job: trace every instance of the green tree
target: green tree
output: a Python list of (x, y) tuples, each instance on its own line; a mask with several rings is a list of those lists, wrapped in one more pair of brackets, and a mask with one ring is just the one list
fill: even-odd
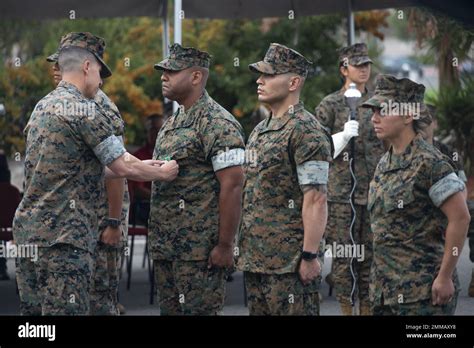
[(467, 76), (460, 81), (463, 82), (453, 87), (449, 86), (442, 86), (438, 93), (427, 97), (427, 101), (436, 106), (440, 127), (446, 134), (453, 130), (455, 135), (455, 147), (460, 153), (465, 162), (466, 175), (472, 175), (474, 172), (474, 97), (474, 76)]
[(474, 31), (464, 28), (460, 23), (453, 19), (437, 13), (421, 8), (415, 8), (410, 10), (409, 17), (409, 28), (415, 33), (419, 47), (428, 47), (431, 54), (435, 57), (439, 73), (439, 85), (440, 89), (447, 86), (455, 87), (459, 85), (460, 79), (458, 65), (468, 57), (474, 40)]
[[(7, 116), (0, 118), (0, 146), (10, 154), (24, 151), (24, 141), (22, 131), (36, 103), (54, 88), (51, 73), (51, 64), (45, 61), (46, 57), (56, 51), (61, 36), (72, 31), (89, 31), (106, 39), (107, 44), (105, 59), (113, 71), (113, 75), (105, 81), (103, 89), (118, 106), (126, 123), (126, 140), (128, 144), (140, 145), (145, 139), (143, 120), (149, 114), (163, 111), (160, 75), (152, 66), (162, 58), (162, 23), (160, 19), (143, 17), (136, 18), (88, 19), (41, 21), (5, 21), (0, 24), (0, 55), (4, 58), (0, 68), (0, 103), (6, 104)], [(337, 15), (326, 16), (287, 18), (270, 18), (259, 20), (195, 20), (187, 19), (183, 21), (183, 44), (207, 50), (213, 57), (208, 87), (209, 93), (220, 103), (235, 115), (243, 125), (248, 135), (255, 125), (256, 120), (251, 116), (258, 106), (255, 82), (258, 76), (248, 71), (248, 64), (261, 60), (271, 42), (278, 42), (296, 49), (313, 61), (316, 68), (313, 76), (307, 79), (302, 98), (308, 110), (313, 110), (324, 96), (340, 87), (336, 49), (345, 44), (344, 28), (344, 17)], [(382, 25), (385, 17), (381, 14), (373, 15), (357, 15), (359, 30), (377, 34), (377, 23)], [(18, 56), (20, 65), (15, 64)]]

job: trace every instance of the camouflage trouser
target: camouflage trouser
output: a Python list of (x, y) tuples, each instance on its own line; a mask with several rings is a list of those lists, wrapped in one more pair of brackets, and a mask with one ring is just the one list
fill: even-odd
[(94, 260), (95, 264), (92, 278), (92, 282), (90, 296), (90, 309), (91, 315), (120, 315), (117, 308), (118, 300), (118, 289), (120, 278), (120, 271), (123, 248), (121, 247), (117, 247), (109, 246), (101, 242), (98, 242), (94, 255)]
[(411, 303), (395, 304), (378, 304), (373, 307), (373, 315), (378, 316), (410, 316), (421, 315), (425, 316), (444, 315), (454, 315), (456, 309), (457, 303), (457, 299), (458, 295), (456, 294), (450, 302), (445, 305), (438, 306), (434, 306), (431, 299), (428, 299)]
[(297, 273), (275, 274), (262, 274), (258, 273), (244, 272), (245, 282), (247, 293), (248, 306), (250, 315), (319, 315), (319, 299), (318, 290), (321, 278), (320, 276), (310, 284), (306, 286), (301, 283)]
[(20, 298), (20, 314), (25, 315), (88, 315), (90, 302), (89, 291), (92, 269), (92, 255), (88, 252), (74, 247), (68, 244), (57, 244), (47, 248), (38, 248), (38, 258), (36, 262), (28, 258), (18, 258), (16, 262), (16, 274)]
[[(370, 221), (368, 212), (366, 206), (356, 205), (356, 217), (353, 235), (356, 244), (363, 246), (364, 250), (364, 261), (353, 260), (353, 268), (357, 281), (357, 286), (355, 290), (355, 299), (359, 298), (360, 303), (369, 306), (369, 280), (371, 263), (373, 258), (373, 236), (370, 227)], [(326, 231), (326, 245), (332, 248), (334, 244), (344, 246), (352, 244), (349, 232), (351, 220), (351, 204), (328, 203), (328, 221)], [(353, 280), (350, 267), (351, 257), (335, 257), (333, 254), (332, 265), (332, 271), (337, 300), (342, 304), (350, 304), (350, 298)]]
[(156, 285), (158, 290), (161, 315), (218, 315), (222, 311), (225, 297), (225, 270), (217, 268), (208, 269), (208, 261), (185, 261), (179, 260), (175, 261), (159, 260), (154, 260)]

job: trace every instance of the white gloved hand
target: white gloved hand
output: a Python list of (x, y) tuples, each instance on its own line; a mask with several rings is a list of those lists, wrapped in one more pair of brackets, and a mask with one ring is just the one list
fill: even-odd
[(335, 150), (334, 153), (334, 159), (339, 155), (349, 142), (351, 138), (359, 135), (359, 123), (354, 120), (350, 120), (344, 124), (344, 131), (332, 135)]
[(355, 120), (350, 120), (344, 124), (343, 136), (344, 138), (347, 142), (353, 137), (355, 137), (359, 135), (359, 123)]

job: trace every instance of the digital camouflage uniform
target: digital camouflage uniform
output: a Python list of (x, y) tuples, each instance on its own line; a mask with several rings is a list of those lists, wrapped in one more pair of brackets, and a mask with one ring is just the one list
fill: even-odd
[[(224, 269), (207, 268), (208, 260), (211, 250), (217, 245), (219, 236), (219, 184), (215, 171), (241, 164), (241, 158), (244, 152), (243, 131), (236, 119), (205, 92), (186, 112), (181, 106), (164, 124), (157, 137), (153, 158), (162, 160), (169, 159), (176, 160), (180, 166), (178, 176), (173, 182), (153, 182), (152, 188), (149, 225), (149, 241), (150, 251), (154, 261), (156, 282), (159, 294), (161, 315), (218, 315), (223, 308), (225, 291)], [(174, 43), (170, 48), (170, 56), (154, 66), (159, 70), (180, 70), (195, 66), (209, 68), (210, 55), (193, 48), (186, 48)]]
[[(95, 268), (93, 274), (91, 290), (91, 315), (118, 315), (117, 305), (118, 303), (118, 291), (122, 259), (128, 236), (128, 216), (130, 201), (127, 183), (125, 179), (124, 193), (121, 216), (120, 215), (121, 222), (122, 238), (121, 243), (117, 246), (113, 246), (107, 245), (99, 240), (94, 254)], [(123, 120), (117, 107), (102, 90), (98, 90), (95, 100), (103, 112), (110, 120), (116, 136), (120, 138), (123, 145), (124, 125)], [(106, 193), (105, 181), (104, 183), (104, 196), (98, 213), (99, 219), (99, 235), (107, 228), (105, 219), (109, 217), (109, 206)]]
[[(444, 144), (437, 140), (433, 140), (433, 145), (445, 155), (450, 159), (450, 163), (455, 170), (458, 176), (463, 182), (467, 183), (468, 180), (464, 171), (463, 161), (462, 158), (457, 151), (455, 151), (449, 146)], [(474, 219), (471, 219), (469, 228), (468, 233), (469, 257), (471, 262), (474, 262)], [(471, 281), (469, 285), (468, 293), (470, 297), (474, 297), (474, 269), (472, 273)], [(471, 216), (474, 216), (474, 200), (467, 200), (468, 208)]]
[[(357, 114), (357, 120), (359, 124), (359, 136), (353, 138), (355, 142), (354, 162), (355, 166), (356, 188), (354, 193), (355, 213), (356, 218), (353, 230), (353, 235), (355, 243), (364, 247), (364, 260), (353, 259), (353, 265), (356, 278), (355, 299), (359, 298), (360, 304), (369, 309), (369, 302), (368, 298), (370, 266), (372, 259), (372, 236), (368, 213), (366, 209), (369, 184), (379, 160), (384, 152), (383, 144), (376, 136), (371, 122), (372, 110), (361, 106), (371, 95), (366, 89), (358, 103)], [(350, 234), (351, 216), (350, 193), (352, 189), (350, 168), (349, 161), (351, 157), (349, 145), (332, 162), (328, 187), (328, 221), (325, 238), (328, 247), (352, 245)], [(319, 122), (328, 129), (331, 134), (344, 131), (344, 124), (350, 120), (350, 110), (344, 98), (345, 88), (324, 97), (315, 111), (315, 115)], [(333, 251), (332, 266), (332, 274), (337, 300), (342, 304), (350, 305), (353, 282), (353, 278), (350, 267), (351, 261), (350, 254), (343, 257), (337, 257)], [(356, 44), (340, 50), (339, 62), (356, 66), (372, 62), (368, 56), (366, 44)]]
[(457, 175), (463, 182), (467, 182), (467, 178), (464, 169), (462, 157), (460, 156), (459, 152), (455, 151), (449, 146), (445, 144), (440, 141), (433, 139), (433, 146), (438, 149), (438, 150), (449, 158), (451, 166), (455, 169)]
[[(332, 144), (329, 136), (313, 115), (304, 109), (304, 104), (300, 101), (279, 118), (271, 115), (256, 126), (249, 138), (246, 151), (257, 155), (257, 164), (246, 163), (244, 167), (246, 177), (244, 186), (243, 211), (238, 246), (239, 250), (238, 269), (244, 272), (250, 315), (319, 315), (319, 300), (318, 293), (321, 276), (305, 286), (299, 279), (298, 270), (303, 248), (304, 231), (302, 217), (303, 193), (301, 187), (305, 185), (327, 184), (328, 169), (332, 156)], [(306, 76), (311, 63), (299, 53), (280, 44), (271, 44), (263, 61), (249, 65), (251, 71), (269, 74), (280, 74), (290, 72)]]
[[(459, 287), (456, 271), (452, 279), (456, 290), (452, 301), (442, 306), (433, 306), (431, 300), (431, 288), (440, 268), (444, 252), (444, 236), (447, 220), (440, 207), (450, 196), (465, 189), (465, 185), (455, 173), (447, 158), (427, 142), (418, 134), (407, 147), (403, 154), (397, 155), (390, 149), (380, 160), (370, 186), (368, 207), (374, 239), (374, 254), (371, 272), (370, 297), (374, 307), (374, 315), (454, 315)], [(363, 105), (371, 107), (380, 107), (382, 102), (400, 102), (423, 103), (424, 85), (417, 84), (408, 79), (398, 79), (389, 75), (382, 75), (378, 77), (374, 96)]]
[[(128, 221), (128, 213), (130, 201), (127, 183), (125, 181), (121, 218), (122, 224), (121, 228), (123, 234), (122, 241), (119, 247), (108, 246), (100, 241), (100, 235), (106, 227), (105, 220), (109, 215), (106, 187), (104, 185), (103, 192), (104, 196), (98, 213), (99, 219), (99, 239), (93, 256), (94, 262), (94, 267), (90, 292), (91, 301), (90, 314), (95, 315), (117, 315), (118, 289), (120, 277), (121, 260), (124, 248), (127, 243)], [(109, 120), (114, 130), (115, 135), (121, 139), (123, 145), (124, 125), (123, 120), (117, 107), (103, 91), (99, 89), (94, 99), (98, 106)], [(81, 41), (80, 37), (88, 33), (69, 33), (61, 39), (70, 41), (75, 40)], [(47, 57), (47, 61), (56, 63), (59, 55), (59, 51)], [(98, 55), (102, 59), (104, 50), (98, 50)], [(101, 43), (105, 50), (105, 42), (101, 39)]]
[[(37, 262), (24, 258), (17, 259), (17, 279), (21, 304), (21, 313), (25, 315), (71, 315), (89, 314), (89, 289), (92, 270), (92, 257), (98, 238), (98, 218), (97, 214), (103, 193), (104, 167), (126, 152), (122, 144), (115, 135), (109, 120), (91, 99), (86, 99), (74, 85), (61, 80), (56, 88), (37, 104), (26, 127), (25, 186), (24, 195), (15, 215), (13, 231), (16, 244), (30, 244), (39, 246), (39, 258)], [(69, 44), (82, 46), (96, 55), (98, 50), (102, 48), (100, 39), (86, 32), (83, 41), (62, 41), (62, 48)]]

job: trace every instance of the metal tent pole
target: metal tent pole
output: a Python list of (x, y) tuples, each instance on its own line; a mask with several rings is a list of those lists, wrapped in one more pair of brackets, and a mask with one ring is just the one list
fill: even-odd
[(355, 31), (354, 14), (352, 10), (353, 8), (353, 0), (347, 0), (347, 26), (348, 24), (347, 30), (347, 34), (348, 46), (353, 45), (355, 42)]

